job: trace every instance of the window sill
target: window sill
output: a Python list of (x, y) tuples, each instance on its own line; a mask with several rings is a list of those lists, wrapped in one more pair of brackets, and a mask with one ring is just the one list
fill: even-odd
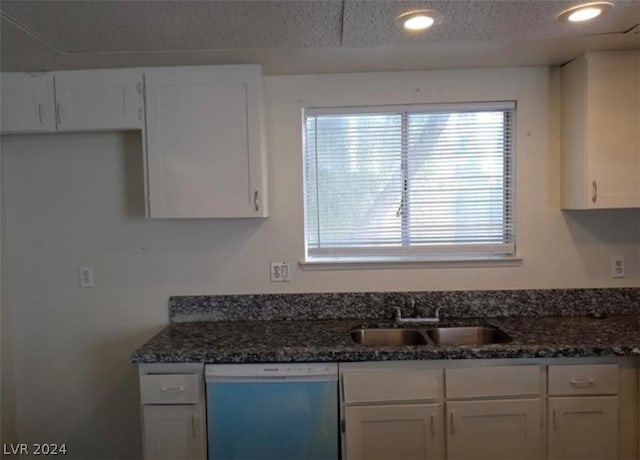
[(300, 267), (305, 271), (326, 270), (378, 269), (388, 269), (401, 268), (405, 269), (416, 268), (465, 268), (510, 267), (521, 266), (523, 258), (515, 256), (504, 256), (450, 257), (412, 258), (386, 257), (367, 258), (361, 257), (338, 258), (332, 257), (317, 258), (299, 262)]

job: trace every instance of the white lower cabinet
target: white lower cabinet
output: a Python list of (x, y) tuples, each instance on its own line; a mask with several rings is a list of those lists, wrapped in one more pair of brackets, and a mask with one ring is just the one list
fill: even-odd
[(343, 422), (343, 459), (348, 460), (445, 460), (443, 369), (426, 369), (424, 364), (408, 364), (397, 362), (382, 365), (374, 363), (357, 363), (341, 365), (341, 410)]
[(467, 362), (429, 361), (340, 364), (343, 460), (379, 460), (388, 459), (415, 460), (436, 459), (459, 460), (614, 460), (638, 460), (639, 456), (638, 361), (631, 358), (552, 358), (548, 359), (471, 360)]
[(517, 400), (463, 401), (447, 402), (448, 427), (447, 434), (447, 459), (452, 460), (530, 460), (542, 458), (541, 439), (541, 408), (540, 399)]
[(401, 405), (388, 405), (356, 407), (345, 407), (345, 414), (346, 459), (384, 460), (392, 459), (399, 460), (431, 460), (444, 459), (443, 408), (441, 404), (405, 404)]
[(447, 421), (447, 458), (451, 460), (537, 460), (542, 458), (543, 442), (541, 425), (542, 411), (541, 396), (543, 388), (540, 365), (536, 364), (525, 365), (466, 367), (445, 369)]
[(547, 435), (549, 460), (608, 460), (620, 458), (619, 446), (620, 438), (619, 426), (620, 418), (618, 395), (620, 387), (620, 371), (616, 364), (593, 364), (589, 365), (550, 365), (548, 375), (549, 386)]
[[(415, 361), (345, 363), (339, 364), (340, 384), (340, 412), (342, 428), (342, 460), (542, 460), (639, 460), (638, 360), (634, 358), (550, 358), (546, 359)], [(205, 459), (207, 451), (203, 364), (140, 364), (140, 379), (145, 459)]]
[(204, 447), (204, 433), (199, 408), (195, 405), (143, 405), (145, 459), (162, 460), (189, 459), (203, 459), (207, 456)]
[(378, 364), (379, 369), (366, 369), (366, 365), (341, 366), (343, 404), (345, 456), (347, 460), (393, 459), (412, 460), (442, 459), (459, 460), (538, 460), (542, 458), (543, 444), (541, 425), (541, 398), (542, 386), (540, 366), (536, 364), (519, 366), (493, 366), (428, 369), (429, 366), (447, 366), (441, 362), (420, 362), (411, 370), (411, 364)]
[(618, 459), (618, 398), (614, 396), (603, 397), (550, 397), (548, 411), (550, 418), (548, 426), (548, 444), (549, 458), (555, 460), (603, 460)]
[(139, 368), (140, 390), (142, 409), (143, 443), (144, 460), (205, 460), (207, 456), (206, 441), (206, 419), (203, 368), (203, 364), (141, 364)]

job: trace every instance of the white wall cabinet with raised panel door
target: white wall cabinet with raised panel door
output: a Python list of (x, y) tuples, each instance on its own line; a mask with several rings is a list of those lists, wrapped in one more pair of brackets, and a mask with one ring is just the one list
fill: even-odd
[(49, 73), (39, 73), (35, 74), (25, 73), (4, 72), (0, 74), (1, 108), (0, 128), (2, 134), (49, 132), (56, 130), (54, 114), (54, 90), (53, 75)]
[(640, 137), (638, 131), (640, 117), (640, 50), (622, 51), (590, 52), (565, 65), (561, 70), (562, 92), (562, 208), (567, 209), (632, 208), (640, 207)]
[(69, 132), (135, 129), (144, 129), (144, 108), (142, 72), (134, 69), (102, 69), (58, 72), (50, 72), (34, 75), (23, 73), (5, 73), (1, 74), (2, 96), (2, 134), (65, 131)]
[(235, 65), (231, 66), (209, 66), (151, 69), (145, 70), (146, 98), (146, 161), (148, 212), (149, 218), (170, 218), (267, 217), (266, 170), (262, 110), (261, 70), (258, 65)]
[(614, 364), (593, 364), (591, 365), (581, 365), (549, 366), (548, 373), (549, 396), (548, 401), (548, 459), (557, 460), (619, 459), (619, 413), (618, 409), (619, 373), (618, 366)]
[(103, 69), (99, 70), (87, 70), (54, 72), (56, 106), (55, 107), (57, 127), (59, 131), (120, 130), (135, 129), (144, 129), (144, 119), (143, 80), (141, 71), (136, 69)]
[(423, 369), (419, 363), (387, 363), (381, 364), (369, 363), (340, 365), (341, 379), (341, 415), (343, 423), (342, 441), (343, 459), (351, 460), (445, 460), (445, 442), (443, 408), (443, 371), (439, 369)]
[(141, 364), (139, 368), (140, 389), (142, 409), (143, 449), (145, 460), (170, 460), (174, 459), (193, 460), (206, 460), (206, 415), (202, 364)]

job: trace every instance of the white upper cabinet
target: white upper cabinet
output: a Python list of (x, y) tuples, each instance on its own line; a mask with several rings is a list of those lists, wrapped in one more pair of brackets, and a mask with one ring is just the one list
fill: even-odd
[(1, 73), (2, 134), (19, 133), (96, 131), (136, 129), (143, 130), (147, 216), (151, 218), (225, 218), (268, 217), (267, 189), (261, 70), (259, 65), (225, 65), (217, 66), (179, 67), (146, 69), (111, 69), (47, 72), (35, 75), (24, 73)]
[(55, 72), (56, 119), (58, 131), (105, 130), (143, 129), (144, 124), (143, 80), (141, 71), (128, 69), (109, 69), (107, 70), (92, 70)]
[(54, 103), (53, 76), (49, 73), (36, 74), (18, 73), (2, 73), (0, 77), (1, 99), (0, 103), (1, 113), (0, 125), (2, 134), (15, 133), (28, 133), (54, 131), (56, 126), (53, 114)]
[(640, 206), (640, 50), (630, 51), (600, 52), (588, 53), (564, 66), (562, 73), (562, 209), (632, 208)]
[(38, 75), (22, 73), (1, 73), (2, 95), (2, 133), (31, 133), (56, 131), (83, 131), (144, 129), (143, 79), (141, 70), (123, 69), (104, 69), (45, 73)]
[(258, 65), (235, 65), (231, 66), (211, 66), (152, 69), (145, 71), (147, 125), (146, 130), (146, 154), (148, 197), (148, 217), (154, 218), (264, 217), (268, 215), (266, 204), (266, 173), (262, 110), (261, 71)]

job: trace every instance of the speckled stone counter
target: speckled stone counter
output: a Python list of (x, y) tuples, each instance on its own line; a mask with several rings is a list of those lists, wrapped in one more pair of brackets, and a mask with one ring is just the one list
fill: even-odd
[(410, 316), (425, 316), (431, 314), (437, 307), (441, 307), (443, 316), (450, 318), (492, 318), (514, 316), (536, 317), (547, 316), (573, 316), (588, 315), (595, 312), (613, 315), (640, 314), (640, 288), (622, 288), (618, 289), (560, 289), (538, 290), (448, 291), (402, 292), (269, 294), (201, 296), (174, 296), (169, 299), (169, 322), (212, 321), (250, 321), (344, 319), (358, 318), (367, 320), (392, 317), (394, 313), (392, 307), (399, 307)]
[(232, 363), (267, 362), (364, 361), (443, 359), (622, 356), (640, 356), (640, 315), (616, 315), (598, 319), (583, 316), (567, 317), (511, 317), (484, 319), (446, 320), (440, 325), (485, 325), (499, 327), (514, 339), (508, 343), (477, 347), (467, 346), (450, 347), (426, 345), (395, 347), (369, 347), (353, 343), (349, 331), (360, 325), (391, 326), (390, 321), (352, 320), (285, 321), (232, 321), (188, 322), (171, 324), (134, 353), (131, 360), (136, 363), (175, 362)]

